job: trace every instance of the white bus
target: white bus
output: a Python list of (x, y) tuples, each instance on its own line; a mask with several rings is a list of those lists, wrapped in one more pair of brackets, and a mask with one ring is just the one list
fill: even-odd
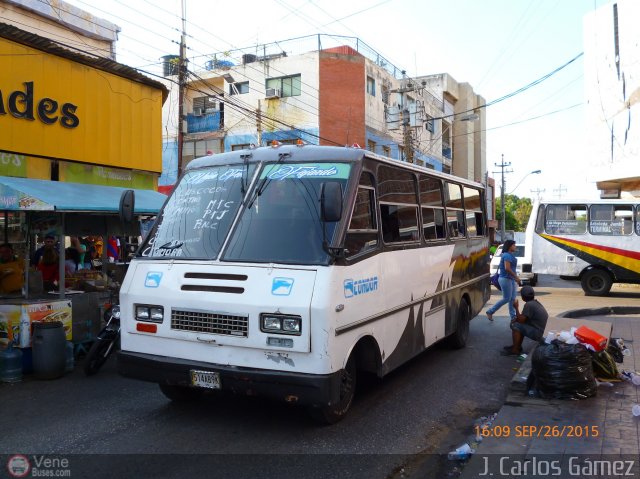
[(526, 243), (531, 246), (533, 254), (532, 269), (536, 274), (552, 274), (579, 279), (586, 295), (602, 296), (608, 294), (613, 283), (640, 283), (640, 203), (636, 200), (564, 200), (535, 202), (527, 227)]
[(191, 162), (160, 213), (157, 222), (130, 265), (121, 289), (122, 350), (117, 365), (122, 375), (158, 383), (163, 393), (172, 400), (194, 399), (208, 389), (260, 395), (309, 406), (314, 418), (329, 423), (340, 420), (350, 407), (359, 371), (383, 376), (445, 337), (453, 347), (463, 347), (468, 339), (470, 319), (478, 314), (490, 295), (484, 190), (481, 184), (378, 156), (358, 148), (276, 145), (199, 158)]

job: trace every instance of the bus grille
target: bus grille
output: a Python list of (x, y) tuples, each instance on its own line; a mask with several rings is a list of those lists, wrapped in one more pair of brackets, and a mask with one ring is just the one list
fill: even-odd
[(175, 330), (179, 330), (222, 335), (229, 335), (234, 336), (247, 337), (248, 333), (248, 317), (216, 313), (189, 311), (172, 310), (171, 319), (171, 328)]

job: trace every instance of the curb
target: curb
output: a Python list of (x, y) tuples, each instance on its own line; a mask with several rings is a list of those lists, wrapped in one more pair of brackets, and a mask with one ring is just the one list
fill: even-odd
[(610, 307), (572, 310), (557, 314), (556, 317), (577, 318), (588, 316), (624, 315), (640, 314), (640, 307), (622, 306), (614, 306)]

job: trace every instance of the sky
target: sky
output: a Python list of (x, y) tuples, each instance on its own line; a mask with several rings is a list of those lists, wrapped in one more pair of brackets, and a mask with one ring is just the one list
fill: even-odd
[[(542, 82), (486, 109), (486, 162), (489, 175), (496, 180), (496, 196), (500, 191), (503, 162), (509, 165), (504, 168), (505, 193), (530, 198), (598, 198), (595, 182), (600, 179), (598, 171), (587, 167), (584, 84), (583, 23), (585, 14), (608, 3), (604, 0), (324, 0), (246, 0), (238, 3), (214, 0), (183, 0), (185, 4), (188, 56), (192, 57), (319, 33), (357, 37), (413, 77), (447, 72), (459, 82), (467, 82), (488, 102), (518, 90), (573, 61)], [(178, 53), (181, 24), (181, 0), (107, 0), (95, 1), (65, 0), (71, 4), (118, 25), (121, 29), (116, 49), (119, 62), (154, 73), (160, 73), (160, 56)]]

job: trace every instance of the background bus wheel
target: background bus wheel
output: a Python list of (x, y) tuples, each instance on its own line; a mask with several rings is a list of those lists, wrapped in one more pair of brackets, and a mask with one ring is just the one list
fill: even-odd
[(465, 348), (469, 333), (470, 312), (468, 302), (462, 298), (458, 312), (458, 316), (456, 330), (448, 339), (448, 344), (455, 349)]
[(311, 417), (316, 421), (322, 424), (333, 424), (338, 422), (345, 417), (351, 405), (355, 394), (356, 380), (356, 365), (353, 357), (350, 357), (345, 368), (341, 372), (340, 398), (337, 403), (330, 406), (314, 406), (309, 409)]
[(176, 402), (182, 402), (191, 401), (196, 399), (200, 397), (203, 393), (203, 389), (198, 388), (194, 388), (183, 386), (170, 385), (164, 384), (159, 384), (160, 389), (165, 396), (169, 399)]
[(608, 294), (612, 285), (612, 279), (608, 272), (598, 269), (591, 269), (583, 274), (581, 281), (581, 286), (587, 296), (604, 296)]

